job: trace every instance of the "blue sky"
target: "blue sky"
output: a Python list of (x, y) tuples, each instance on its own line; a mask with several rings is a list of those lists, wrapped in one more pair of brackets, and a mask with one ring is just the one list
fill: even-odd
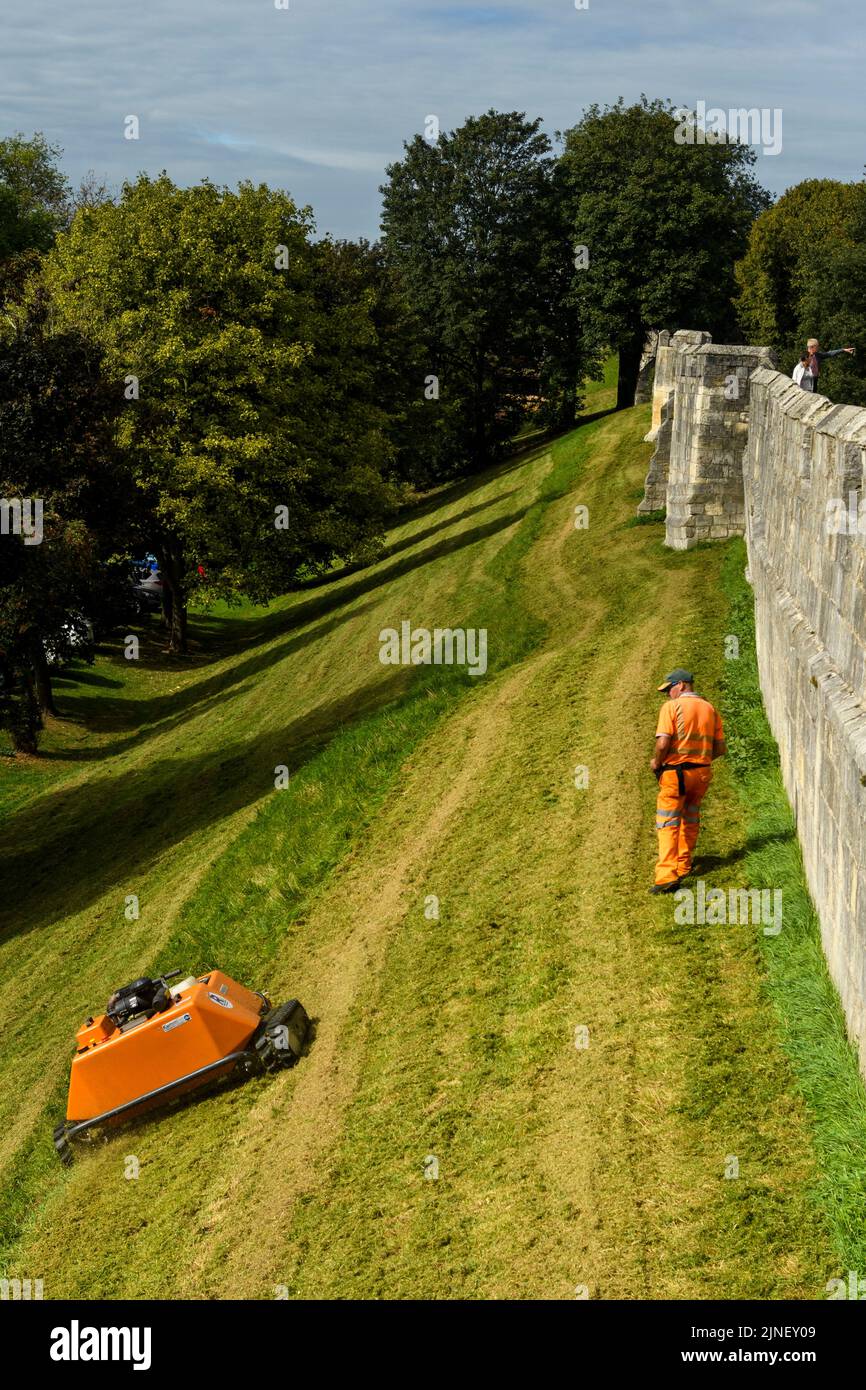
[[(287, 189), (299, 204), (312, 204), (320, 231), (342, 236), (376, 236), (383, 169), (434, 113), (445, 130), (490, 107), (541, 115), (549, 134), (575, 123), (585, 105), (647, 95), (669, 97), (678, 105), (782, 108), (783, 152), (757, 156), (756, 175), (775, 194), (806, 177), (860, 178), (863, 172), (863, 75), (866, 59), (865, 0), (703, 0), (589, 0), (588, 10), (575, 10), (574, 0), (499, 0), (492, 4), (427, 0), (290, 0), (286, 11), (267, 0), (39, 0), (26, 6), (2, 0), (2, 50), (0, 54), (0, 132), (40, 130), (64, 148), (63, 167), (75, 183), (89, 168), (115, 186), (140, 171), (166, 171), (180, 184), (208, 177), (230, 185), (245, 177)], [(124, 140), (123, 119), (132, 113), (140, 119), (140, 140)]]

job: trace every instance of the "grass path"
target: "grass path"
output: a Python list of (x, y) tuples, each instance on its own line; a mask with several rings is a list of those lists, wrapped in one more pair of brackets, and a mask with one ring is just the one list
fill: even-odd
[[(122, 671), (114, 658), (94, 673), (123, 687), (80, 686), (87, 722), (53, 730), (55, 764), (5, 773), (11, 813), (4, 830), (46, 875), (28, 885), (0, 954), (0, 1017), (14, 1034), (17, 1092), (2, 1119), (10, 1272), (44, 1278), (47, 1296), (299, 1297), (572, 1298), (580, 1285), (593, 1297), (817, 1298), (840, 1264), (820, 1202), (810, 1120), (783, 1046), (754, 928), (676, 927), (671, 900), (651, 900), (654, 783), (648, 771), (659, 672), (679, 662), (696, 667), (711, 698), (721, 686), (728, 607), (721, 596), (722, 546), (676, 555), (662, 548), (659, 528), (631, 521), (648, 454), (644, 409), (602, 417), (467, 487), (452, 490), (398, 528), (380, 565), (279, 605), (272, 615), (210, 619), (196, 671)], [(156, 964), (199, 967), (211, 960), (280, 996), (297, 992), (316, 1019), (316, 1041), (294, 1072), (226, 1091), (97, 1145), (69, 1172), (58, 1172), (44, 1139), (49, 1108), (62, 1091), (74, 1023), (116, 984)], [(487, 626), (492, 668), (484, 679), (379, 666), (377, 631), (406, 617), (415, 623)], [(713, 884), (737, 883), (748, 814), (725, 767), (711, 790), (701, 848), (714, 861)], [(290, 793), (271, 791), (277, 761), (294, 769)], [(124, 893), (140, 894), (141, 919), (124, 922)], [(589, 507), (589, 529), (574, 529), (576, 505)], [(137, 1181), (124, 1177), (128, 1154), (142, 1163)], [(588, 768), (589, 787), (575, 787), (576, 766)]]

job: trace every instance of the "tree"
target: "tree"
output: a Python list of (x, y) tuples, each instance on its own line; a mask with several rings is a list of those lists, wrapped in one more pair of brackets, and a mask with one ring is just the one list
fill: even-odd
[(170, 650), (184, 651), (189, 596), (267, 601), (302, 574), (324, 570), (337, 560), (369, 556), (393, 497), (387, 474), (392, 457), (383, 411), (372, 402), (371, 351), (376, 335), (366, 305), (345, 300), (329, 304), (322, 290), (308, 212), (298, 211), (288, 195), (244, 182), (235, 192), (208, 183), (180, 190), (165, 176), (124, 185), (119, 202), (81, 208), (45, 262), (60, 325), (74, 327), (100, 341), (124, 407), (120, 442), (151, 519), (149, 541), (159, 560), (167, 592)]
[(48, 250), (64, 219), (68, 195), (68, 183), (55, 164), (62, 151), (38, 132), (28, 139), (21, 133), (0, 140), (0, 301), (17, 297), (27, 277), (38, 261), (38, 256)]
[(422, 323), (407, 295), (403, 281), (382, 245), (325, 238), (316, 245), (316, 266), (321, 300), (331, 309), (338, 303), (366, 304), (375, 335), (370, 351), (372, 397), (384, 411), (384, 426), (393, 450), (392, 474), (398, 482), (417, 488), (427, 487), (447, 476), (453, 469), (444, 414), (424, 392), (429, 360)]
[(854, 345), (856, 354), (840, 356), (821, 368), (821, 383), (829, 366), (832, 375), (833, 395), (848, 403), (866, 407), (866, 183), (845, 186), (850, 190), (851, 204), (844, 221), (826, 234), (822, 243), (813, 245), (809, 275), (803, 274), (797, 283), (801, 286), (796, 305), (798, 318), (791, 338), (783, 347), (790, 350), (790, 360), (797, 360), (808, 337), (817, 337), (825, 348)]
[[(796, 352), (807, 313), (804, 308), (822, 264), (838, 249), (855, 246), (854, 218), (861, 217), (866, 199), (865, 183), (845, 183), (828, 179), (807, 180), (786, 191), (773, 206), (762, 213), (751, 227), (746, 253), (734, 268), (739, 292), (736, 303), (740, 323), (750, 342), (769, 345), (787, 357)], [(807, 329), (806, 336), (814, 336), (813, 330)], [(825, 318), (821, 312), (815, 322)]]
[(78, 211), (83, 208), (94, 208), (115, 200), (111, 187), (91, 169), (80, 180), (77, 188), (71, 191), (67, 200), (65, 226), (69, 225)]
[(565, 133), (560, 168), (577, 256), (573, 282), (575, 296), (590, 344), (607, 344), (619, 353), (618, 409), (633, 404), (641, 354), (648, 331), (653, 328), (701, 327), (726, 338), (732, 329), (731, 299), (735, 288), (734, 263), (744, 252), (751, 223), (770, 198), (749, 173), (756, 153), (741, 143), (678, 143), (676, 136), (683, 123), (672, 104), (642, 96), (639, 103), (626, 107), (621, 97), (614, 106), (589, 106), (579, 123)]
[(452, 472), (466, 463), (478, 469), (492, 461), (545, 391), (558, 393), (553, 412), (574, 418), (574, 375), (558, 360), (569, 333), (561, 321), (570, 311), (559, 299), (550, 300), (550, 284), (558, 263), (567, 264), (568, 246), (560, 234), (548, 138), (540, 130), (540, 120), (527, 121), (523, 113), (490, 111), (431, 143), (419, 135), (405, 145), (404, 159), (388, 167), (382, 223), (385, 251), (423, 328), (427, 352), (425, 378), (438, 392), (439, 432)]
[[(61, 659), (71, 654), (74, 636), (84, 633), (84, 616), (93, 612), (115, 582), (117, 538), (130, 531), (132, 496), (113, 443), (119, 400), (103, 373), (100, 355), (79, 333), (47, 334), (45, 296), (38, 295), (13, 334), (7, 327), (0, 345), (0, 493), (6, 513), (0, 541), (0, 721), (11, 730), (16, 750), (35, 753), (42, 715), (55, 712), (46, 651)], [(22, 514), (34, 525), (21, 527)]]

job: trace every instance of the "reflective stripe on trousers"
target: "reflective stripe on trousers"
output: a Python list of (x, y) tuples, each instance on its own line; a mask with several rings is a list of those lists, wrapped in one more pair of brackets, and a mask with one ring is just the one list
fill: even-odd
[(690, 873), (692, 855), (700, 830), (700, 805), (712, 778), (712, 767), (707, 766), (664, 770), (659, 777), (656, 816), (656, 827), (658, 835), (658, 860), (655, 873), (656, 884), (670, 883)]

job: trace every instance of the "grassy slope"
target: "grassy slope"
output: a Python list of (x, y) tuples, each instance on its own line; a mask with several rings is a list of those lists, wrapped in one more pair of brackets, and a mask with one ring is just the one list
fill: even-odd
[[(0, 946), (0, 1017), (7, 1041), (0, 1133), (8, 1272), (45, 1278), (46, 1296), (271, 1297), (279, 1287), (301, 1296), (573, 1297), (576, 1284), (601, 1297), (816, 1297), (849, 1256), (863, 1200), (844, 1163), (862, 1137), (862, 1092), (831, 1014), (823, 1080), (805, 1091), (813, 1105), (835, 1083), (850, 1101), (841, 1137), (813, 1125), (781, 1040), (791, 990), (771, 988), (754, 929), (674, 927), (672, 902), (647, 898), (653, 860), (653, 782), (646, 769), (656, 707), (655, 674), (677, 660), (698, 666), (708, 694), (721, 688), (729, 610), (720, 598), (725, 548), (665, 552), (657, 527), (630, 524), (649, 450), (641, 442), (647, 410), (604, 416), (436, 499), (396, 530), (381, 564), (282, 602), (267, 614), (215, 615), (201, 625), (193, 670), (173, 666), (152, 647), (138, 668), (110, 655), (61, 692), (67, 719), (52, 727), (41, 764), (3, 769), (5, 874), (16, 876), (15, 911)], [(62, 1104), (72, 1030), (115, 984), (153, 968), (217, 964), (282, 998), (297, 991), (317, 1020), (314, 1047), (295, 1071), (226, 1091), (98, 1144), (70, 1172), (60, 1172), (46, 1138), (53, 1110)], [(377, 633), (405, 617), (420, 625), (486, 625), (492, 663), (487, 677), (380, 666)], [(701, 847), (716, 859), (712, 882), (743, 884), (753, 810), (723, 767), (712, 789)], [(273, 791), (273, 768), (292, 767), (290, 790)], [(574, 531), (576, 504), (589, 506), (590, 529)], [(140, 919), (125, 921), (124, 896), (140, 898)], [(589, 789), (574, 788), (575, 765), (589, 767)], [(141, 1160), (140, 1178), (125, 1178), (127, 1154)], [(439, 897), (439, 921), (424, 916), (428, 894)], [(590, 1028), (588, 1049), (573, 1046), (578, 1025)], [(723, 1177), (732, 1153), (741, 1177)], [(432, 1155), (440, 1176), (424, 1180)]]

